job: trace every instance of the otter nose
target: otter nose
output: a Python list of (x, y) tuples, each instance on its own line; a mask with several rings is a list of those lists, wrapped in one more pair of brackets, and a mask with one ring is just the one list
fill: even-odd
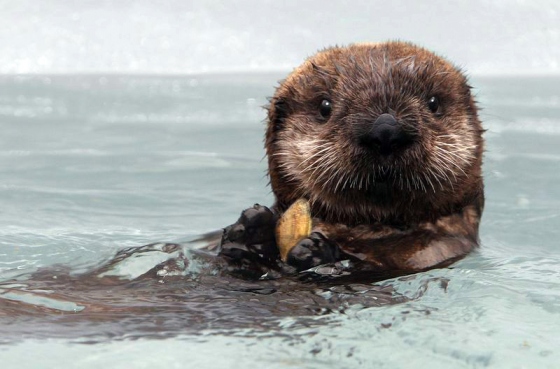
[(360, 138), (362, 144), (368, 147), (376, 148), (380, 154), (385, 156), (389, 155), (395, 151), (405, 147), (409, 143), (411, 142), (411, 138), (401, 127), (393, 115), (389, 114), (381, 114), (375, 121), (368, 131), (364, 132)]

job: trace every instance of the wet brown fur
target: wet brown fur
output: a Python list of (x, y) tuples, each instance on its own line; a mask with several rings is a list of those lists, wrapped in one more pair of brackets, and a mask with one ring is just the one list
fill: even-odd
[[(297, 199), (302, 197), (310, 200), (315, 231), (321, 232), (334, 241), (345, 251), (384, 269), (419, 270), (443, 264), (462, 256), (478, 245), (478, 226), (484, 205), (483, 184), (481, 173), (483, 145), (482, 128), (467, 80), (456, 67), (427, 50), (402, 41), (377, 44), (361, 44), (326, 49), (313, 56), (293, 71), (277, 89), (269, 107), (266, 146), (271, 186), (276, 198), (275, 208), (281, 212)], [(372, 121), (385, 112), (394, 115), (398, 122), (415, 137), (414, 143), (405, 150), (386, 157), (364, 149), (354, 140), (356, 127)], [(332, 100), (332, 113), (326, 120), (318, 113), (322, 99)], [(427, 101), (432, 95), (440, 98), (440, 110), (436, 116), (427, 107)]]

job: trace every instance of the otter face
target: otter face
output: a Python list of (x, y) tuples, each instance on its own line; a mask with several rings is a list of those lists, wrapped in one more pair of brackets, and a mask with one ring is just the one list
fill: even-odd
[[(438, 216), (455, 208), (482, 189), (480, 174), (482, 147), (481, 127), (466, 78), (448, 62), (426, 50), (406, 43), (393, 42), (382, 44), (359, 44), (344, 48), (327, 49), (310, 58), (280, 85), (271, 101), (266, 140), (271, 185), (277, 199), (277, 205), (282, 210), (300, 197), (310, 199), (313, 214), (325, 220), (358, 223), (390, 220), (395, 222)], [(421, 212), (431, 215), (422, 218)]]

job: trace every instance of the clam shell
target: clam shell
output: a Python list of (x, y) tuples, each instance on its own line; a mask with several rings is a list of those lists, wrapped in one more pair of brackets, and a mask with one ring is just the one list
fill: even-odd
[(276, 240), (282, 261), (286, 261), (289, 251), (302, 239), (310, 235), (312, 227), (312, 221), (309, 203), (306, 199), (298, 199), (283, 213), (276, 226)]

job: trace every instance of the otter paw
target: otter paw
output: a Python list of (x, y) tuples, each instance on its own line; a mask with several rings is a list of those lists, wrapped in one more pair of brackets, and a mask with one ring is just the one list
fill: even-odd
[(288, 254), (286, 262), (291, 266), (295, 267), (299, 271), (303, 271), (323, 264), (332, 263), (340, 260), (341, 252), (338, 246), (334, 243), (330, 241), (322, 234), (314, 231), (310, 236), (303, 239), (293, 248), (292, 248)]
[(278, 249), (275, 242), (275, 227), (277, 220), (276, 214), (267, 207), (256, 204), (254, 206), (243, 211), (237, 222), (225, 228), (220, 245), (220, 250), (219, 254), (226, 257), (231, 260), (257, 260), (262, 259), (270, 261), (278, 259)]

